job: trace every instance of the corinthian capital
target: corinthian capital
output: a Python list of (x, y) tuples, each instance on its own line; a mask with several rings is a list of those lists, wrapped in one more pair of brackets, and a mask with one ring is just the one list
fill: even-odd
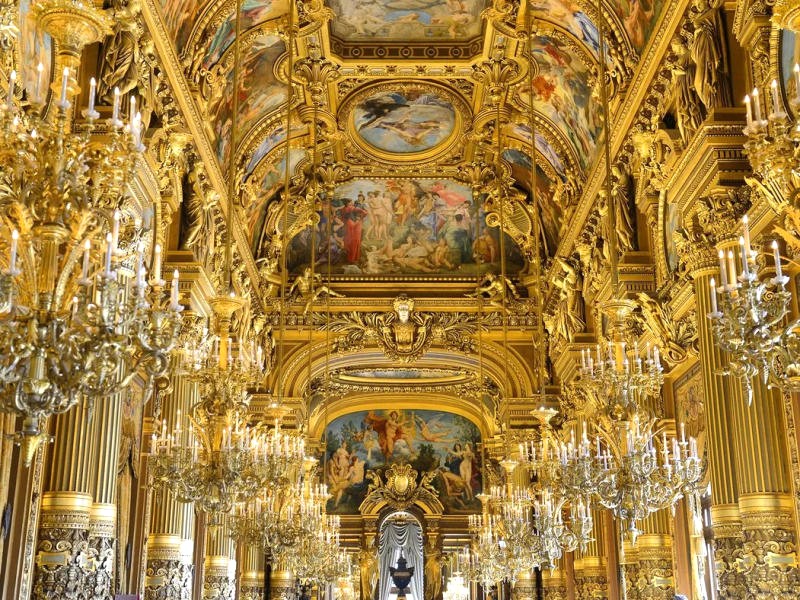
[(738, 235), (739, 222), (751, 205), (751, 188), (743, 186), (715, 193), (700, 199), (696, 210), (697, 222), (706, 234), (710, 236), (715, 244), (719, 244), (735, 240)]

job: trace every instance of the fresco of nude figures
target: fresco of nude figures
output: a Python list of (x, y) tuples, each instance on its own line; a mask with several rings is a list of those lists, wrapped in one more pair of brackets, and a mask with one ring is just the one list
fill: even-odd
[[(498, 230), (485, 226), (485, 215), (473, 198), (469, 188), (453, 180), (425, 179), (357, 179), (337, 187), (332, 202), (324, 203), (316, 229), (306, 228), (291, 241), (287, 258), (290, 272), (296, 274), (308, 265), (312, 246), (315, 250), (315, 264), (318, 272), (327, 268), (329, 256), (333, 274), (362, 275), (407, 274), (411, 275), (440, 274), (475, 276), (490, 271), (499, 272), (501, 247)], [(518, 248), (507, 235), (505, 241), (507, 273), (516, 273), (523, 267), (523, 260)]]
[(476, 497), (482, 490), (480, 447), (481, 435), (476, 425), (462, 416), (445, 412), (424, 410), (389, 409), (356, 412), (335, 419), (328, 426), (326, 436), (325, 478), (331, 497), (327, 505), (328, 512), (336, 514), (357, 514), (359, 506), (365, 497), (369, 482), (365, 475), (368, 470), (380, 470), (393, 463), (409, 463), (419, 474), (435, 471), (437, 475), (432, 484), (439, 493), (439, 498), (448, 513), (479, 512), (481, 505)]

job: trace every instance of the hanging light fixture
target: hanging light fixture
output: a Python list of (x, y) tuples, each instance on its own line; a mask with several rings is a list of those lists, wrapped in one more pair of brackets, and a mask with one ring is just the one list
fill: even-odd
[(656, 427), (657, 420), (650, 415), (660, 404), (663, 375), (658, 348), (641, 343), (633, 337), (631, 316), (636, 303), (622, 297), (619, 273), (615, 202), (620, 201), (612, 194), (611, 179), (610, 119), (606, 81), (606, 42), (602, 18), (599, 24), (599, 77), (604, 126), (604, 147), (605, 169), (604, 196), (608, 206), (611, 284), (612, 298), (598, 306), (609, 319), (609, 340), (592, 351), (582, 351), (577, 378), (571, 387), (596, 400), (600, 408), (593, 423), (597, 433), (594, 457), (585, 429), (581, 442), (567, 447), (567, 460), (581, 460), (585, 467), (580, 478), (590, 486), (585, 491), (593, 495), (595, 502), (611, 510), (614, 516), (625, 523), (632, 539), (637, 539), (639, 521), (655, 511), (674, 506), (678, 499), (695, 488), (702, 475), (702, 463), (697, 456), (695, 441), (682, 435), (680, 442)]
[[(142, 151), (143, 124), (133, 96), (127, 121), (120, 113), (121, 93), (115, 89), (112, 117), (102, 126), (108, 130), (101, 144), (93, 136), (101, 122), (95, 106), (96, 82), (92, 78), (81, 131), (74, 131), (72, 121), (77, 91), (74, 70), (66, 66), (61, 73), (60, 93), (46, 111), (47, 81), (40, 63), (30, 90), (10, 71), (6, 100), (0, 103), (0, 235), (7, 247), (8, 261), (0, 273), (0, 410), (22, 416), (22, 429), (14, 437), (22, 445), (26, 465), (43, 439), (44, 422), (53, 414), (63, 413), (84, 400), (88, 404), (123, 390), (135, 375), (143, 376), (148, 390), (153, 379), (167, 370), (168, 355), (177, 337), (181, 323), (177, 271), (169, 294), (161, 275), (160, 247), (153, 244), (150, 277), (146, 277), (144, 255), (150, 233), (149, 212), (135, 219), (126, 209)], [(92, 22), (100, 32), (108, 17), (91, 5), (70, 5), (76, 27)], [(38, 13), (40, 27), (67, 27), (57, 4), (40, 5)], [(74, 49), (79, 57), (84, 41)], [(17, 50), (3, 47), (3, 53)]]
[[(173, 431), (168, 433), (166, 422), (162, 423), (161, 435), (153, 436), (150, 463), (154, 487), (170, 489), (179, 501), (196, 503), (199, 509), (211, 514), (212, 522), (216, 522), (238, 506), (256, 501), (259, 493), (264, 489), (285, 485), (298, 479), (305, 461), (305, 442), (302, 437), (282, 432), (276, 420), (274, 427), (264, 423), (251, 424), (249, 408), (250, 391), (262, 386), (267, 369), (263, 350), (255, 339), (240, 337), (236, 356), (231, 323), (234, 313), (244, 308), (246, 302), (235, 294), (232, 283), (233, 223), (233, 197), (237, 193), (235, 159), (235, 152), (231, 152), (229, 167), (225, 282), (229, 285), (229, 292), (211, 300), (217, 330), (213, 336), (205, 331), (194, 347), (186, 349), (180, 357), (181, 374), (198, 387), (200, 400), (182, 423), (180, 415)], [(241, 0), (236, 1), (233, 88), (239, 90), (241, 63)], [(232, 148), (236, 149), (238, 141), (238, 93), (233, 94)]]

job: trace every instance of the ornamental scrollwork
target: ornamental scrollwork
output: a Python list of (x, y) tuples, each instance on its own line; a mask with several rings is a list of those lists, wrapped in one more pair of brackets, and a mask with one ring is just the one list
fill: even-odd
[(413, 504), (418, 503), (441, 506), (438, 499), (438, 493), (432, 482), (439, 474), (437, 470), (423, 473), (418, 482), (418, 472), (408, 463), (391, 465), (382, 475), (377, 471), (371, 470), (367, 472), (367, 477), (370, 481), (366, 497), (362, 505), (373, 504), (385, 502), (394, 510), (404, 510)]

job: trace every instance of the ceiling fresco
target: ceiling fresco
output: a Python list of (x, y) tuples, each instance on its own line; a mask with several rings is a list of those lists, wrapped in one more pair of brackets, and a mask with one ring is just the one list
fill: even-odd
[[(500, 272), (500, 244), (498, 229), (486, 226), (484, 211), (474, 199), (470, 188), (458, 182), (445, 179), (355, 179), (337, 187), (332, 202), (324, 203), (316, 228), (306, 228), (292, 240), (287, 258), (289, 272), (297, 274), (310, 264), (311, 248), (315, 249), (317, 270), (327, 265), (330, 256), (332, 273), (352, 276), (421, 275), (447, 275), (475, 279), (475, 275), (489, 271)], [(505, 241), (507, 271), (518, 272), (523, 266), (522, 255), (508, 236)]]
[[(529, 87), (524, 42), (525, 6), (494, 0), (388, 0), (378, 3), (361, 0), (296, 0), (299, 27), (292, 54), (297, 65), (306, 60), (293, 100), (290, 170), (292, 176), (310, 149), (310, 110), (316, 101), (319, 118), (313, 138), (321, 143), (317, 156), (328, 156), (347, 173), (336, 183), (335, 194), (319, 213), (320, 223), (331, 223), (331, 236), (319, 228), (317, 249), (333, 252), (336, 275), (372, 277), (476, 276), (497, 258), (488, 239), (478, 242), (487, 228), (483, 207), (474, 203), (464, 169), (485, 159), (492, 132), (492, 103), (497, 96), (510, 106), (505, 158), (520, 189), (530, 189), (530, 103), (536, 118), (537, 191), (547, 253), (553, 253), (572, 210), (559, 202), (565, 187), (575, 200), (596, 159), (602, 126), (595, 88), (599, 42), (598, 15), (602, 14), (610, 48), (609, 67), (628, 79), (661, 20), (666, 0), (615, 0), (599, 6), (586, 0), (532, 0), (533, 34), (530, 44), (533, 69)], [(243, 38), (241, 87), (238, 91), (240, 143), (235, 160), (249, 191), (241, 214), (256, 260), (274, 234), (275, 221), (268, 207), (279, 198), (286, 174), (286, 61), (285, 19), (290, 0), (241, 0)], [(233, 0), (161, 0), (161, 16), (198, 106), (223, 178), (230, 158), (230, 131), (233, 123), (232, 46), (234, 41)], [(311, 263), (310, 228), (297, 227), (290, 263), (294, 272)], [(520, 228), (508, 232), (521, 245), (530, 231), (530, 208), (519, 207)], [(512, 244), (514, 269), (524, 266), (518, 246)], [(499, 97), (491, 90), (508, 85)], [(483, 254), (474, 244), (491, 247)]]
[(481, 12), (484, 7), (483, 0), (391, 0), (380, 2), (365, 0), (329, 0), (335, 16), (331, 28), (333, 34), (345, 41), (400, 41), (406, 43), (457, 40), (466, 40), (479, 36), (482, 28)]

